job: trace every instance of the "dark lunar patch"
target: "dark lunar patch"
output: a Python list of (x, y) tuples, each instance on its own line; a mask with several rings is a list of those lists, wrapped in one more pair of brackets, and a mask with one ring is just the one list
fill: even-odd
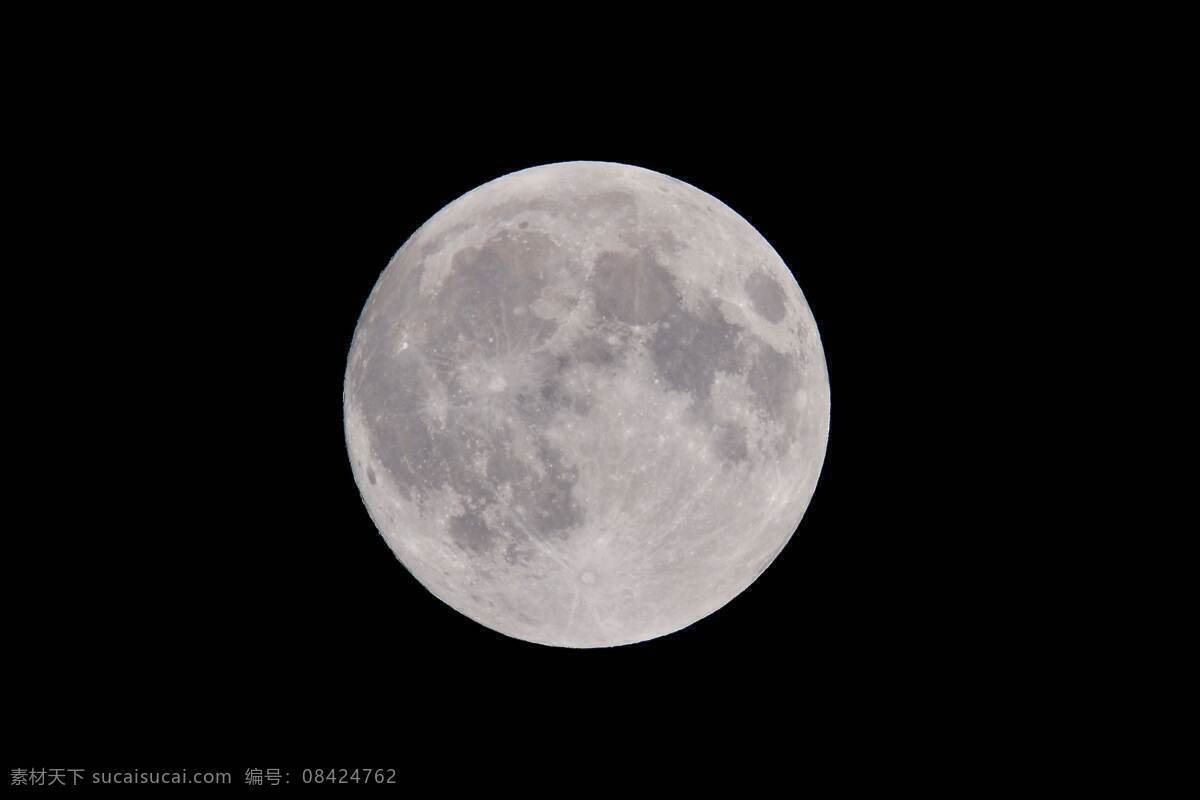
[(375, 485), (377, 481), (377, 479), (373, 469), (370, 467), (368, 467), (367, 472), (367, 477), (370, 484)]
[(588, 332), (580, 335), (563, 352), (558, 354), (557, 370), (560, 374), (576, 364), (583, 364), (607, 370), (614, 370), (625, 363), (630, 352), (633, 335), (628, 326), (620, 322), (612, 320), (600, 320), (595, 323)]
[(574, 341), (563, 352), (541, 351), (532, 356), (532, 384), (515, 394), (513, 401), (516, 412), (531, 429), (540, 429), (559, 414), (570, 413), (585, 417), (591, 410), (595, 400), (587, 393), (573, 392), (566, 387), (569, 372), (581, 365), (616, 368), (624, 359), (627, 348), (626, 339), (614, 330), (625, 327), (614, 323), (593, 334), (587, 334)]
[(578, 468), (566, 465), (560, 452), (544, 441), (539, 441), (538, 454), (544, 471), (542, 475), (532, 474), (513, 487), (513, 503), (525, 507), (525, 520), (533, 533), (543, 538), (566, 538), (570, 530), (582, 524), (584, 520), (584, 510), (573, 495), (573, 488), (579, 479)]
[(549, 238), (535, 231), (518, 233), (502, 232), (480, 247), (466, 247), (453, 255), (451, 269), (435, 299), (436, 311), (427, 315), (431, 321), (427, 341), (441, 345), (462, 339), (466, 347), (490, 357), (513, 350), (523, 350), (538, 345), (553, 332), (555, 325), (530, 314), (514, 314), (515, 309), (528, 309), (546, 285), (559, 283), (569, 274), (578, 270)]
[(650, 324), (664, 317), (678, 303), (676, 293), (670, 273), (655, 261), (651, 254), (642, 251), (634, 255), (606, 252), (598, 256), (590, 281), (598, 314), (603, 318), (615, 319), (630, 324)]
[(559, 358), (549, 352), (542, 350), (530, 355), (531, 369), (529, 383), (521, 387), (512, 397), (513, 408), (522, 421), (532, 429), (539, 429), (543, 427), (570, 402), (557, 377), (560, 369)]
[(523, 565), (529, 563), (535, 553), (534, 549), (528, 545), (527, 537), (517, 534), (523, 541), (514, 541), (506, 546), (504, 556), (506, 562), (511, 565)]
[(785, 435), (776, 445), (780, 455), (786, 453), (797, 434), (799, 424), (798, 413), (793, 402), (802, 384), (802, 374), (794, 356), (784, 356), (772, 348), (764, 345), (759, 349), (747, 374), (747, 382), (757, 405), (769, 414), (771, 419), (783, 423), (785, 427)]
[(619, 348), (609, 343), (605, 337), (597, 335), (585, 335), (576, 340), (571, 347), (571, 355), (580, 362), (602, 367), (613, 366), (618, 363), (620, 352)]
[(448, 484), (462, 495), (490, 500), (494, 495), (492, 489), (474, 469), (475, 452), (494, 445), (475, 430), (468, 411), (451, 406), (447, 411), (446, 430), (431, 429), (422, 411), (426, 395), (421, 386), (434, 378), (427, 373), (421, 377), (417, 358), (396, 358), (397, 369), (383, 370), (375, 374), (375, 380), (364, 386), (359, 398), (363, 412), (371, 423), (374, 451), (382, 464), (395, 480), (396, 487), (403, 497), (421, 506), (429, 493)]
[(495, 546), (496, 535), (488, 526), (485, 520), (476, 513), (468, 512), (450, 518), (448, 525), (448, 529), (454, 542), (464, 549), (479, 554), (491, 552)]
[(722, 461), (739, 462), (747, 460), (749, 455), (746, 430), (740, 426), (731, 424), (721, 424), (716, 427), (713, 442), (715, 452)]
[(486, 472), (489, 479), (498, 485), (518, 483), (529, 478), (529, 467), (522, 461), (512, 456), (508, 448), (501, 447), (495, 449), (488, 457), (487, 461)]
[(571, 397), (571, 410), (577, 415), (583, 417), (588, 416), (592, 409), (595, 401), (589, 395), (578, 394)]
[(575, 394), (567, 390), (563, 383), (556, 378), (549, 378), (540, 386), (539, 393), (541, 400), (538, 409), (547, 420), (557, 413), (571, 411), (584, 417), (592, 408), (592, 399), (586, 396)]
[[(422, 506), (427, 495), (443, 486), (451, 486), (461, 495), (491, 501), (495, 493), (473, 466), (477, 452), (491, 452), (498, 443), (479, 430), (480, 416), (494, 413), (494, 405), (472, 408), (450, 376), (457, 361), (473, 351), (487, 358), (532, 346), (553, 332), (554, 324), (512, 311), (529, 306), (547, 283), (561, 279), (561, 271), (571, 269), (555, 245), (542, 234), (531, 232), (499, 235), (478, 248), (466, 248), (453, 255), (452, 268), (436, 298), (419, 297), (420, 267), (411, 268), (405, 254), (388, 269), (369, 308), (373, 318), (358, 332), (365, 361), (349, 375), (350, 387), (372, 431), (372, 443), (382, 466), (393, 476), (398, 492), (406, 499)], [(430, 386), (439, 381), (452, 395), (445, 426), (435, 426), (426, 414)], [(403, 332), (396, 320), (428, 319), (428, 326), (407, 331), (413, 340), (407, 350), (398, 350)]]
[(738, 326), (727, 323), (714, 302), (709, 301), (695, 315), (677, 305), (659, 325), (649, 343), (649, 348), (658, 373), (671, 389), (692, 394), (698, 402), (708, 399), (716, 371), (736, 372), (739, 366), (738, 349)]
[(419, 361), (411, 352), (398, 355), (389, 355), (387, 367), (372, 370), (373, 380), (362, 382), (357, 394), (360, 407), (370, 426), (375, 451), (384, 467), (396, 478), (398, 490), (408, 499), (413, 500), (411, 489), (421, 483), (420, 475), (413, 465), (432, 454), (432, 444), (428, 430), (417, 414), (425, 398), (424, 393), (417, 388), (421, 366)]
[(747, 382), (759, 404), (776, 418), (780, 417), (784, 411), (790, 409), (793, 400), (800, 387), (800, 374), (794, 357), (786, 356), (764, 344), (759, 347), (747, 376)]
[(745, 289), (756, 311), (764, 318), (770, 322), (777, 323), (783, 319), (786, 313), (785, 296), (780, 286), (771, 278), (760, 272), (755, 272), (745, 281)]

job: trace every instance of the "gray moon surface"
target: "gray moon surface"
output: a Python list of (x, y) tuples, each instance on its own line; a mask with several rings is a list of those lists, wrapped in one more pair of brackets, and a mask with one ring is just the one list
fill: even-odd
[(466, 193), (433, 216), (398, 251), (373, 288), (355, 331), (344, 381), (344, 423), (354, 477), (374, 523), (404, 566), (435, 596), (471, 619), (511, 637), (554, 646), (585, 648), (628, 644), (672, 633), (719, 609), (751, 584), (786, 546), (811, 500), (825, 455), (830, 413), (829, 377), (815, 321), (795, 278), (772, 247), (747, 221), (704, 191), (656, 172), (611, 162), (569, 162), (536, 167), (504, 176)]

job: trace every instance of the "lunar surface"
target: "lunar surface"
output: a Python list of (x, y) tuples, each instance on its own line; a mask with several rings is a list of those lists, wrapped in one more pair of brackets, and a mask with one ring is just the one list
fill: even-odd
[(603, 647), (642, 641), (679, 630), (723, 606), (760, 576), (794, 533), (814, 491), (825, 453), (829, 418), (829, 378), (815, 321), (793, 275), (759, 232), (720, 201), (688, 184), (645, 169), (612, 163), (572, 162), (532, 168), (486, 183), (449, 204), (417, 231), (394, 256), (369, 296), (355, 333), (344, 382), (345, 429), (353, 472), (371, 517), (398, 558), (429, 591), (467, 617), (511, 637), (560, 647)]

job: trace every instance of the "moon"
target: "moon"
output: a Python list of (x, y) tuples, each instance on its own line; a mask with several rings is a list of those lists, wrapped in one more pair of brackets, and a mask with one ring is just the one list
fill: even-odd
[(754, 227), (715, 198), (682, 181), (638, 167), (606, 162), (568, 162), (535, 167), (503, 176), (466, 193), (433, 216), (397, 252), (373, 288), (355, 330), (344, 380), (344, 424), (352, 471), (369, 514), (398, 559), (435, 597), (484, 626), (518, 639), (559, 647), (607, 647), (643, 641), (677, 631), (722, 607), (758, 578), (789, 540), (810, 503), (825, 456), (831, 398), (825, 358), (814, 317), (791, 271)]

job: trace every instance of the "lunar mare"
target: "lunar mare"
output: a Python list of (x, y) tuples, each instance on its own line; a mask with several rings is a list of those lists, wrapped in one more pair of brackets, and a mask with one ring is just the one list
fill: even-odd
[(511, 637), (563, 647), (602, 647), (642, 641), (676, 631), (720, 608), (754, 581), (786, 544), (808, 506), (823, 462), (829, 424), (829, 387), (824, 355), (813, 316), (790, 270), (753, 226), (713, 197), (685, 183), (648, 170), (612, 163), (572, 162), (525, 169), (480, 186), (441, 209), (404, 244), (384, 271), (366, 303), (353, 339), (343, 388), (346, 436), (353, 472), (370, 515), (400, 561), (433, 594), (469, 618)]

